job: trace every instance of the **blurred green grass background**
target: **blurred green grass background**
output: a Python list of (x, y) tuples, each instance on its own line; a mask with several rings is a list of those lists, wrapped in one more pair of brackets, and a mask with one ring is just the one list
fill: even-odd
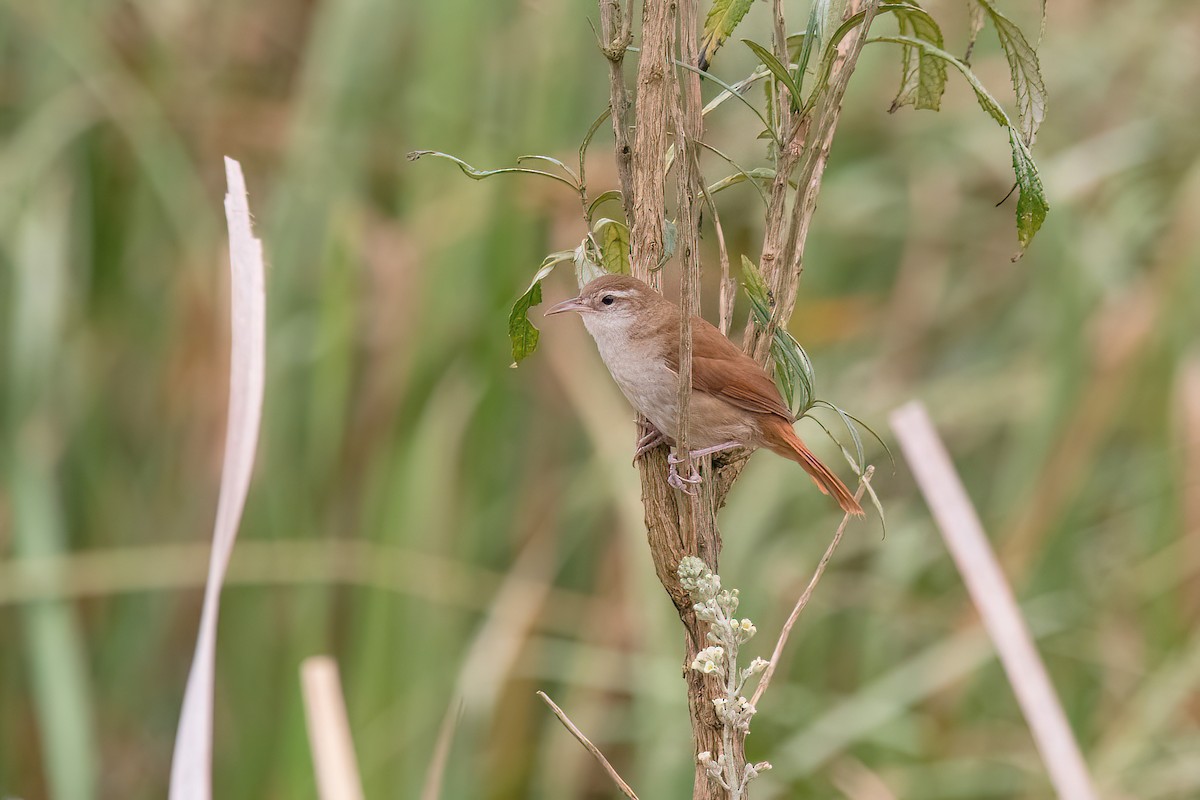
[[(606, 71), (587, 24), (590, 2), (111, 0), (7, 0), (0, 13), (0, 797), (160, 798), (199, 612), (222, 451), (228, 341), (222, 154), (242, 160), (269, 264), (268, 388), (259, 461), (223, 604), (217, 661), (215, 797), (314, 798), (296, 668), (304, 656), (326, 651), (338, 658), (368, 797), (417, 796), (445, 713), (463, 698), (445, 798), (612, 797), (608, 781), (533, 695), (547, 689), (644, 797), (686, 797), (692, 774), (677, 625), (644, 548), (629, 412), (577, 323), (546, 321), (539, 354), (512, 371), (504, 332), (508, 309), (545, 252), (574, 246), (583, 233), (575, 202), (559, 186), (511, 178), (469, 183), (448, 164), (404, 161), (406, 150), (430, 146), (491, 167), (535, 151), (567, 158), (606, 101)], [(1105, 798), (1200, 797), (1200, 217), (1200, 7), (1185, 0), (1125, 2), (1052, 2), (1041, 57), (1051, 105), (1036, 150), (1053, 211), (1027, 256), (1016, 264), (1011, 204), (993, 209), (1012, 181), (1006, 139), (953, 77), (942, 113), (884, 112), (899, 79), (895, 49), (868, 47), (852, 83), (813, 232), (793, 331), (816, 361), (819, 391), (884, 431), (887, 411), (913, 396), (928, 402), (1006, 565)], [(909, 475), (874, 452), (890, 526), (855, 524), (803, 620), (747, 746), (777, 766), (756, 784), (756, 797), (1047, 798), (1051, 791), (1009, 688)], [(777, 630), (834, 530), (836, 511), (783, 461), (755, 457), (722, 515), (726, 548), (721, 571), (763, 633)], [(745, 185), (719, 196), (732, 254), (758, 254), (761, 206)], [(759, 151), (749, 113), (728, 105), (710, 120), (708, 139), (750, 165)], [(974, 65), (998, 97), (1008, 98), (1004, 56), (985, 34)], [(965, 44), (965, 8), (943, 0), (929, 4), (956, 52)], [(592, 186), (616, 183), (605, 137), (592, 148)], [(716, 73), (735, 78), (751, 69), (750, 55), (731, 45), (716, 61)], [(1012, 2), (1003, 8), (1035, 31), (1039, 4)], [(744, 34), (766, 39), (766, 6), (755, 4)], [(827, 459), (837, 458), (814, 424), (800, 429)], [(574, 290), (565, 274), (546, 287), (555, 299)]]

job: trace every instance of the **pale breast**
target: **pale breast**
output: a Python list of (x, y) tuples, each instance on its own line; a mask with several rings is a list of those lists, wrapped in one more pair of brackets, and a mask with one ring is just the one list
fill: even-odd
[[(588, 326), (597, 344), (600, 354), (617, 385), (633, 407), (661, 431), (673, 439), (678, 439), (678, 376), (668, 365), (662, 355), (644, 346), (631, 346), (628, 335), (609, 334), (600, 326)], [(747, 422), (745, 413), (720, 399), (702, 392), (694, 392), (690, 406), (689, 444), (693, 449), (732, 441), (751, 442), (755, 433)]]

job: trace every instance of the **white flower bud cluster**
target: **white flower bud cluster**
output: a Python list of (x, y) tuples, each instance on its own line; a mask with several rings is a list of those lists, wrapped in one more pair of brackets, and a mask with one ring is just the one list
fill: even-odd
[(723, 665), (725, 654), (724, 648), (718, 645), (706, 648), (698, 653), (691, 665), (691, 669), (707, 674), (715, 673), (720, 674), (725, 673)]
[(729, 791), (730, 787), (724, 776), (727, 770), (727, 757), (721, 753), (715, 760), (709, 751), (705, 751), (698, 754), (697, 759), (698, 763), (702, 765), (709, 777), (724, 788)]
[(744, 685), (749, 678), (762, 672), (769, 666), (770, 662), (761, 658), (755, 658), (748, 667), (744, 668), (739, 675), (740, 683)]
[(750, 720), (756, 712), (756, 708), (743, 696), (739, 697), (731, 703), (726, 697), (719, 697), (712, 700), (717, 717), (724, 723), (737, 730), (748, 732)]
[(741, 765), (730, 755), (736, 736), (747, 735), (756, 707), (741, 693), (749, 679), (762, 673), (769, 665), (768, 661), (757, 657), (746, 667), (739, 670), (737, 661), (739, 648), (756, 634), (757, 628), (750, 619), (735, 617), (740, 599), (736, 589), (722, 589), (720, 577), (710, 571), (700, 558), (688, 557), (681, 561), (678, 570), (681, 586), (688, 591), (694, 602), (693, 608), (698, 619), (710, 625), (706, 637), (708, 646), (698, 652), (689, 667), (696, 671), (722, 680), (721, 694), (712, 700), (715, 715), (722, 724), (724, 748), (716, 757), (706, 751), (696, 757), (711, 779), (727, 790), (734, 800), (744, 797), (747, 784), (761, 772), (771, 767), (767, 762)]

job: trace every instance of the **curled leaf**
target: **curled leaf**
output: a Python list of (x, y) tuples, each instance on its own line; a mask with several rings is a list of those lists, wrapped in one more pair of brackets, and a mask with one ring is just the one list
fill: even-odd
[(1049, 208), (1038, 171), (1028, 147), (1016, 130), (1010, 127), (1009, 132), (1013, 158), (1013, 165), (1019, 191), (1016, 214), (1018, 235), (1022, 251), (1028, 246), (1046, 218)]
[[(902, 52), (902, 72), (900, 89), (889, 110), (893, 112), (906, 105), (912, 105), (918, 109), (938, 110), (945, 87), (947, 72), (943, 61), (919, 49), (906, 46)], [(938, 48), (943, 48), (943, 37), (937, 22), (921, 8), (907, 4), (890, 4), (886, 7), (894, 14), (901, 34), (926, 41)]]
[(630, 249), (629, 230), (624, 224), (608, 218), (603, 218), (595, 224), (593, 231), (598, 237), (601, 263), (604, 270), (609, 273), (627, 275), (631, 274), (630, 265)]
[(508, 330), (515, 367), (519, 362), (533, 353), (538, 345), (540, 332), (528, 319), (529, 310), (542, 302), (541, 281), (560, 263), (574, 259), (574, 253), (570, 251), (559, 251), (546, 257), (535, 274), (528, 288), (516, 301), (511, 309), (508, 321)]
[(527, 319), (529, 310), (542, 302), (541, 282), (535, 281), (524, 294), (520, 296), (511, 309), (508, 322), (508, 333), (512, 349), (513, 367), (536, 350), (541, 332)]
[(588, 245), (593, 243), (592, 237), (588, 237), (572, 253), (572, 257), (575, 267), (577, 282), (580, 288), (607, 273), (604, 269), (593, 257)]
[[(454, 156), (442, 152), (429, 150), (418, 150), (407, 153), (408, 160), (415, 161), (427, 156), (448, 160), (457, 165), (464, 175), (474, 180), (481, 180), (501, 174), (524, 174), (535, 175), (548, 178), (564, 184), (576, 191), (580, 190), (576, 183), (559, 175), (541, 170), (519, 167), (509, 167), (490, 170), (481, 170)], [(532, 159), (549, 161), (561, 165), (561, 161), (543, 156), (522, 156), (520, 160), (527, 160)]]
[(588, 206), (586, 214), (589, 222), (595, 214), (598, 209), (606, 202), (614, 201), (623, 202), (622, 192), (614, 189), (605, 191), (592, 200)]

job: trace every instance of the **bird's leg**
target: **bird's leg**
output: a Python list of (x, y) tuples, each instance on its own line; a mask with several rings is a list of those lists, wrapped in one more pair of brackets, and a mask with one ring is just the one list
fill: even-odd
[(641, 435), (637, 442), (636, 449), (633, 459), (634, 463), (646, 453), (667, 441), (667, 437), (645, 418), (639, 417), (638, 424)]
[[(680, 458), (673, 452), (668, 455), (667, 459), (669, 466), (668, 484), (688, 494), (695, 494), (686, 487), (701, 483), (702, 477), (695, 463), (694, 459), (741, 446), (741, 442), (731, 441), (704, 448), (690, 451), (687, 459)], [(688, 463), (688, 474), (685, 478), (678, 472), (677, 465)]]
[(690, 451), (689, 456), (692, 458), (702, 457), (738, 447), (742, 446), (740, 442), (734, 441), (730, 441), (724, 443), (696, 450)]

